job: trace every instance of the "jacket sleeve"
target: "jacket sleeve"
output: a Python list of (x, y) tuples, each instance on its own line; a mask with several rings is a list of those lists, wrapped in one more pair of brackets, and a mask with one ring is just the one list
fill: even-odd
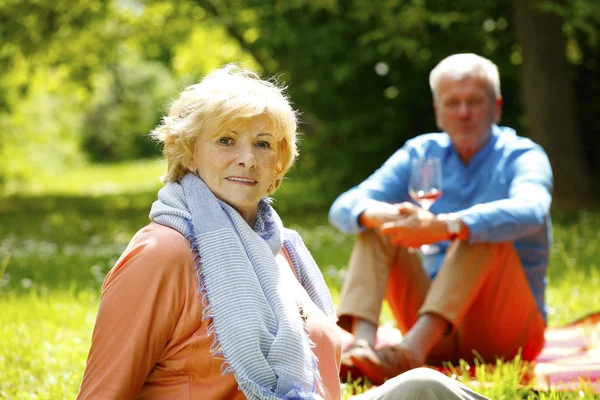
[(192, 267), (191, 254), (185, 243), (185, 239), (179, 240), (171, 236), (171, 241), (151, 238), (128, 249), (107, 276), (103, 286), (89, 353), (78, 399), (132, 399), (139, 392), (152, 368), (159, 361), (181, 314), (188, 292), (182, 289)]

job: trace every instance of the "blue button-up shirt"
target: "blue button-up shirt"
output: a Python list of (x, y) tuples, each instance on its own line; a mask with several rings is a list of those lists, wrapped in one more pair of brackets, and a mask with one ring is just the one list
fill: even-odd
[[(529, 139), (517, 136), (514, 129), (493, 125), (491, 137), (485, 146), (473, 156), (469, 164), (465, 165), (459, 158), (446, 133), (434, 133), (421, 135), (408, 141), (365, 181), (339, 196), (333, 204), (329, 213), (330, 222), (344, 232), (356, 233), (363, 229), (358, 222), (359, 215), (374, 201), (391, 203), (412, 202), (408, 189), (410, 174), (411, 159), (421, 157), (438, 157), (441, 161), (443, 195), (431, 206), (430, 211), (435, 214), (456, 212), (470, 230), (469, 243), (488, 242), (513, 242), (527, 276), (528, 282), (542, 315), (546, 318), (545, 304), (546, 270), (548, 265), (551, 236), (551, 222), (549, 214), (553, 181), (550, 163), (544, 150)], [(449, 243), (445, 241), (438, 244), (441, 249), (439, 253), (429, 256), (424, 256), (423, 263), (430, 277), (434, 278), (440, 267)]]

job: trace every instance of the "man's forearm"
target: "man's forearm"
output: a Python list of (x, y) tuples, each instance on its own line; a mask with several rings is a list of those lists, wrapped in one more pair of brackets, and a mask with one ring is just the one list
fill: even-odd
[(397, 220), (400, 216), (398, 207), (389, 203), (373, 201), (358, 217), (358, 223), (363, 227), (368, 229), (373, 228), (379, 228), (383, 223)]

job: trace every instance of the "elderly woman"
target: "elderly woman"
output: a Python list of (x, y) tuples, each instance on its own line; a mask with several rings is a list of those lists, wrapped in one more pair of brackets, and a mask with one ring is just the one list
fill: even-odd
[(340, 344), (332, 301), (319, 269), (297, 233), (285, 228), (267, 197), (277, 189), (296, 156), (296, 115), (284, 93), (276, 84), (261, 80), (253, 73), (230, 65), (207, 75), (199, 84), (188, 87), (172, 105), (168, 114), (152, 135), (161, 142), (168, 165), (166, 182), (150, 212), (152, 222), (137, 232), (104, 282), (89, 354), (78, 398), (148, 399), (337, 399), (341, 397), (339, 380)]

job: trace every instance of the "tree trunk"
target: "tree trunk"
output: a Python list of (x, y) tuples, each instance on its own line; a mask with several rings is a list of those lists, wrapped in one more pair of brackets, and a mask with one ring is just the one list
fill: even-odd
[(574, 208), (593, 204), (593, 193), (591, 175), (587, 165), (576, 111), (575, 90), (570, 78), (570, 74), (565, 55), (565, 38), (562, 31), (562, 19), (558, 15), (540, 11), (536, 6), (536, 0), (514, 0), (516, 35), (522, 49), (522, 64), (520, 70), (521, 88), (523, 95), (525, 112), (528, 119), (528, 136), (545, 148), (551, 162), (554, 176), (554, 190), (553, 203), (560, 208)]

